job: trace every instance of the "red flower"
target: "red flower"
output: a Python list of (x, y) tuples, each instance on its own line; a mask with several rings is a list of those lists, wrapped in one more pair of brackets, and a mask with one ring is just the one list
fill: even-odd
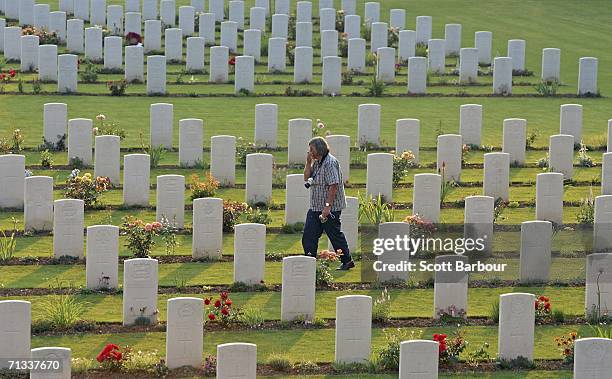
[(211, 300), (209, 298), (205, 298), (207, 299), (204, 299), (204, 304), (206, 305), (210, 305)]
[(236, 59), (235, 57), (231, 57), (228, 63), (230, 64), (228, 65), (232, 65), (232, 66), (236, 64)]
[(229, 315), (229, 313), (228, 309), (224, 307), (223, 309), (222, 307), (221, 313), (225, 316)]
[(2, 73), (1, 75), (0, 73), (0, 80), (4, 80), (6, 77), (6, 75)]
[(116, 344), (108, 343), (104, 348), (98, 355), (96, 359), (97, 359), (98, 362), (103, 362), (103, 361), (108, 359), (112, 352), (116, 351), (117, 349), (118, 352), (119, 348)]
[(225, 305), (227, 306), (231, 306), (233, 303), (234, 302), (230, 299), (228, 299), (225, 301)]
[(9, 75), (11, 78), (15, 77), (16, 73), (16, 71), (15, 70), (11, 68), (9, 71)]
[(216, 308), (220, 308), (221, 306), (221, 302), (220, 300), (216, 300), (214, 304), (214, 305)]
[(208, 318), (212, 321), (214, 321), (216, 317), (215, 316), (214, 314), (210, 313), (208, 316)]
[(535, 310), (537, 310), (539, 306), (539, 304), (537, 300), (535, 302)]
[(221, 298), (223, 299), (227, 299), (228, 297), (228, 293), (225, 291), (224, 290), (221, 294)]
[(546, 303), (544, 306), (544, 307), (546, 310), (550, 310), (551, 306), (550, 303)]

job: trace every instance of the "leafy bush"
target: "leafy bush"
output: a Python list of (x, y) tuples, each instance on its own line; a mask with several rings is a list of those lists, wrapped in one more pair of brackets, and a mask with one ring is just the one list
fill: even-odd
[(506, 359), (499, 359), (498, 357), (497, 365), (500, 369), (505, 370), (527, 369), (531, 369), (535, 367), (535, 364), (527, 358), (522, 356), (516, 357), (518, 358), (508, 360)]
[(379, 225), (380, 223), (393, 221), (394, 217), (394, 209), (388, 204), (384, 203), (382, 196), (380, 194), (374, 199), (371, 194), (366, 196), (359, 194), (359, 221), (364, 219), (374, 225)]
[(158, 222), (150, 223), (144, 223), (143, 221), (132, 216), (124, 216), (121, 228), (122, 234), (126, 236), (127, 242), (125, 246), (131, 251), (135, 258), (148, 258), (155, 243), (154, 237), (157, 236), (162, 226), (162, 224)]
[(176, 248), (179, 244), (177, 237), (178, 228), (175, 220), (171, 221), (163, 214), (160, 221), (161, 227), (158, 232), (161, 238), (165, 245), (165, 250), (167, 255), (174, 255)]
[(96, 67), (93, 63), (89, 61), (85, 61), (83, 65), (83, 69), (81, 70), (79, 74), (81, 81), (85, 82), (86, 83), (96, 83), (98, 79), (98, 72)]
[(65, 294), (61, 294), (59, 295), (47, 295), (42, 301), (42, 319), (56, 329), (69, 329), (81, 321), (81, 318), (86, 309), (85, 303), (77, 298), (75, 295)]
[(496, 298), (491, 305), (490, 312), (489, 310), (489, 315), (493, 322), (498, 323), (499, 321), (500, 310), (499, 309), (499, 298)]
[(580, 199), (580, 204), (578, 212), (576, 216), (577, 222), (584, 225), (594, 225), (595, 207), (595, 201), (592, 187), (590, 188), (589, 197)]
[(253, 329), (261, 326), (265, 321), (262, 310), (255, 308), (247, 308), (240, 311), (237, 318), (239, 322)]
[(30, 26), (22, 28), (22, 35), (30, 35), (39, 36), (39, 45), (45, 45), (49, 44), (54, 45), (60, 45), (59, 37), (56, 32), (50, 32), (46, 30)]
[(257, 206), (255, 209), (251, 208), (248, 209), (245, 215), (246, 221), (250, 223), (256, 223), (261, 224), (268, 225), (272, 223), (272, 218), (269, 211), (263, 212)]
[(556, 95), (559, 87), (559, 83), (556, 81), (544, 82), (546, 81), (542, 81), (537, 84), (534, 87), (536, 91), (539, 95), (547, 97), (551, 97)]
[(574, 360), (574, 347), (576, 339), (582, 338), (575, 332), (571, 332), (567, 335), (563, 335), (559, 337), (555, 337), (555, 341), (562, 355), (564, 363), (568, 364), (572, 364)]
[(81, 176), (80, 175), (80, 170), (74, 169), (69, 176), (66, 183), (67, 186), (64, 195), (66, 198), (83, 200), (85, 209), (90, 209), (94, 206), (100, 203), (100, 198), (102, 194), (112, 187), (108, 177), (96, 177), (95, 180), (89, 172)]
[(107, 84), (107, 88), (109, 89), (111, 96), (122, 96), (124, 95), (128, 85), (128, 82), (125, 80), (119, 80), (117, 81), (108, 81)]
[(386, 344), (378, 353), (376, 361), (376, 366), (381, 369), (386, 370), (395, 370), (399, 368), (399, 364), (400, 346), (401, 342), (410, 340), (421, 339), (422, 331), (410, 331), (398, 328), (398, 329), (391, 330), (383, 329), (383, 333), (385, 336)]
[(234, 227), (243, 215), (248, 209), (248, 205), (245, 203), (228, 200), (224, 200), (223, 207), (223, 232), (230, 233), (234, 231)]
[(53, 155), (48, 151), (50, 150), (45, 150), (41, 152), (41, 166), (44, 168), (52, 168), (54, 162), (53, 159)]
[(191, 194), (190, 198), (193, 200), (201, 198), (211, 197), (215, 196), (216, 191), (219, 187), (219, 183), (209, 172), (205, 180), (200, 182), (198, 173), (191, 176), (192, 182), (190, 185)]
[(386, 287), (385, 287), (382, 292), (380, 296), (374, 301), (372, 309), (372, 321), (379, 322), (385, 322), (389, 321), (390, 317), (391, 307), (391, 298)]
[(466, 362), (470, 368), (478, 368), (481, 362), (487, 363), (491, 361), (491, 357), (488, 351), (489, 347), (489, 343), (485, 342), (476, 350), (468, 351), (466, 359)]
[(12, 259), (16, 250), (17, 238), (16, 239), (17, 229), (17, 220), (12, 216), (11, 220), (13, 224), (13, 229), (8, 236), (4, 230), (0, 231), (1, 236), (0, 239), (0, 263), (4, 264), (5, 263)]
[(45, 140), (44, 136), (42, 137), (43, 141), (43, 143), (37, 147), (40, 152), (46, 150), (51, 151), (62, 151), (66, 150), (66, 145), (65, 143), (67, 138), (67, 134), (62, 134), (64, 135), (59, 135), (57, 136), (57, 140), (56, 142), (52, 142)]
[(267, 364), (272, 368), (277, 371), (284, 372), (288, 372), (293, 366), (291, 361), (286, 354), (277, 353), (273, 353), (268, 356), (267, 360)]
[(394, 156), (393, 163), (393, 185), (394, 187), (398, 186), (402, 179), (408, 174), (408, 169), (416, 167), (415, 159), (415, 155), (410, 151), (403, 151), (400, 156)]
[(380, 97), (384, 94), (386, 87), (384, 82), (377, 79), (376, 75), (374, 75), (371, 80), (370, 84), (367, 88), (367, 95), (369, 96), (376, 97)]
[(108, 121), (106, 116), (102, 114), (96, 115), (96, 120), (98, 121), (98, 125), (93, 130), (95, 136), (102, 135), (110, 135), (119, 136), (121, 140), (125, 139), (126, 133), (124, 129), (119, 127), (118, 123), (113, 121)]
[(316, 285), (320, 287), (329, 287), (333, 283), (334, 279), (331, 269), (332, 264), (339, 261), (341, 253), (340, 251), (336, 252), (325, 250), (318, 254), (316, 269)]
[(216, 321), (225, 324), (238, 319), (238, 312), (232, 307), (233, 303), (227, 291), (224, 291), (220, 293), (218, 298), (214, 299), (212, 297), (204, 299), (205, 311), (208, 322), (214, 322)]
[(587, 152), (588, 151), (587, 147), (584, 143), (580, 143), (580, 147), (578, 153), (578, 162), (581, 167), (585, 167), (589, 168), (595, 166), (595, 164), (590, 156)]

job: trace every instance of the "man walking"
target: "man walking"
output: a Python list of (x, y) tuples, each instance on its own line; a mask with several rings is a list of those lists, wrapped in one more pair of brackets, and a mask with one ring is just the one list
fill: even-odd
[(316, 137), (310, 140), (304, 173), (305, 186), (310, 189), (310, 209), (307, 214), (302, 241), (303, 248), (306, 255), (317, 257), (318, 243), (323, 231), (328, 235), (335, 252), (341, 251), (341, 264), (337, 270), (349, 270), (355, 266), (350, 254), (347, 241), (341, 229), (340, 215), (342, 211), (346, 206), (342, 174), (337, 159), (329, 151), (329, 147), (326, 140), (321, 137)]

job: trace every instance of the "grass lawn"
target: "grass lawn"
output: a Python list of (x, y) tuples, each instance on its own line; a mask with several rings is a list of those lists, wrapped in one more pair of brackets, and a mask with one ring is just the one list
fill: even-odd
[[(514, 379), (568, 379), (572, 378), (572, 373), (569, 371), (513, 371), (509, 372), (481, 373), (440, 373), (438, 378), (450, 378), (459, 379), (477, 378)], [(268, 379), (292, 379), (296, 378), (321, 379), (345, 379), (349, 378), (372, 379), (397, 379), (396, 375), (357, 374), (355, 375), (340, 375), (318, 376), (290, 376), (284, 375), (269, 377), (261, 377)]]

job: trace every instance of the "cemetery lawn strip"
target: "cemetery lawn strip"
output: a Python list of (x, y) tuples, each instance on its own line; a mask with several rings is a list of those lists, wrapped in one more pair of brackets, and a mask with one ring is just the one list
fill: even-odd
[[(582, 302), (577, 300), (584, 298), (584, 287), (509, 287), (487, 288), (468, 288), (468, 317), (489, 317), (493, 299), (497, 299), (500, 294), (515, 292), (526, 292), (550, 297), (553, 308), (562, 310), (568, 318), (585, 315)], [(426, 289), (389, 289), (391, 296), (391, 318), (402, 319), (433, 316), (433, 288)], [(100, 322), (122, 322), (122, 294), (110, 295), (96, 294), (76, 295), (78, 299), (85, 302), (89, 305), (82, 319)], [(280, 320), (281, 292), (264, 291), (266, 292), (229, 292), (236, 307), (260, 309), (265, 320)], [(335, 301), (336, 297), (349, 294), (363, 294), (371, 296), (375, 299), (380, 296), (382, 289), (371, 289), (367, 290), (316, 291), (316, 317), (324, 319), (335, 319)], [(175, 293), (163, 293), (158, 295), (159, 320), (165, 320), (167, 300), (174, 297), (185, 296), (203, 298), (216, 295), (204, 290), (197, 294), (181, 292), (179, 288)], [(32, 307), (33, 319), (41, 319), (46, 296), (30, 296), (8, 296), (3, 299), (18, 299), (32, 301)]]
[[(508, 372), (502, 371), (478, 373), (474, 372), (465, 372), (455, 373), (439, 372), (439, 378), (444, 379), (448, 378), (461, 379), (475, 378), (480, 379), (567, 379), (571, 379), (573, 375), (571, 371), (544, 371), (535, 370), (531, 371), (514, 371)], [(359, 379), (397, 379), (397, 375), (375, 374), (359, 374)], [(353, 379), (355, 375), (338, 375), (330, 376), (313, 375), (306, 377), (309, 379)], [(261, 376), (262, 379), (304, 379), (304, 376), (292, 375), (277, 375), (273, 376)]]
[[(297, 361), (307, 359), (319, 362), (331, 362), (334, 358), (334, 347), (335, 331), (331, 329), (319, 329), (315, 330), (284, 330), (208, 332), (204, 334), (204, 355), (215, 354), (217, 344), (239, 341), (258, 344), (258, 362), (264, 362), (270, 353), (279, 352), (286, 353), (290, 359)], [(107, 343), (114, 343), (120, 345), (129, 345), (136, 350), (148, 351), (157, 350), (163, 357), (165, 349), (165, 332), (149, 332), (147, 333), (94, 334), (81, 334), (77, 339), (74, 335), (64, 336), (32, 337), (32, 348), (43, 346), (62, 346), (71, 348), (73, 357), (94, 358)], [(562, 326), (538, 326), (535, 330), (534, 359), (560, 359), (560, 353), (556, 350), (555, 337), (576, 330), (584, 336), (588, 331), (588, 327), (573, 325)], [(476, 349), (486, 341), (490, 344), (489, 352), (497, 352), (497, 326), (468, 326), (463, 328), (466, 338), (470, 343), (467, 350)], [(382, 329), (372, 328), (372, 351), (376, 352), (386, 343)], [(433, 333), (452, 333), (453, 327), (436, 327), (434, 328), (409, 328), (409, 330), (423, 330), (423, 339), (431, 339)], [(311, 347), (317, 345), (317, 350)]]

